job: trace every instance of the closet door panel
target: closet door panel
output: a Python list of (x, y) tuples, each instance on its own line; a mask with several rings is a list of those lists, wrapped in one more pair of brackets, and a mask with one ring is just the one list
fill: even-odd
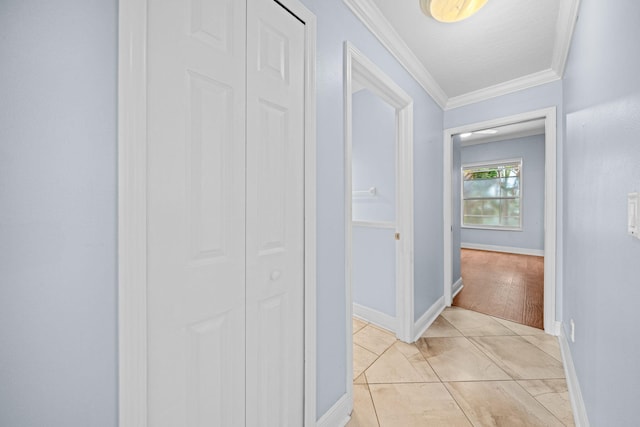
[(148, 419), (151, 426), (245, 426), (245, 373), (245, 114), (246, 100), (245, 77), (246, 9), (243, 2), (228, 0), (201, 0), (179, 1), (148, 0), (148, 138), (147, 142), (148, 214)]
[(247, 426), (303, 426), (303, 371), (304, 243), (304, 51), (305, 25), (273, 0), (248, 0), (247, 63), (247, 321)]

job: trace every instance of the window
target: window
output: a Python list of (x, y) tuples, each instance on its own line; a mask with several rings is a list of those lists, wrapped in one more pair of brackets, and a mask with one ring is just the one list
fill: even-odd
[(462, 226), (470, 228), (482, 228), (516, 230), (521, 230), (522, 164), (522, 159), (500, 161), (462, 165)]

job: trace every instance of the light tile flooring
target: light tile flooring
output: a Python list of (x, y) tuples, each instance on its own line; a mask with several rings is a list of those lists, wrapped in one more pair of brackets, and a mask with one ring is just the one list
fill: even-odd
[(573, 426), (573, 418), (557, 339), (537, 329), (456, 307), (446, 309), (415, 344), (407, 344), (395, 339), (392, 334), (357, 319), (353, 319), (354, 343), (354, 410), (348, 427), (477, 426)]

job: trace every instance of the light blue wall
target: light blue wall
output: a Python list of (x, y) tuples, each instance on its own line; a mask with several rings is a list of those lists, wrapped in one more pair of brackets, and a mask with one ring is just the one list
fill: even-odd
[(0, 242), (0, 426), (117, 426), (116, 191), (116, 145), (117, 1), (64, 0), (55, 2), (43, 0), (2, 0), (0, 6)]
[(640, 191), (640, 56), (635, 41), (640, 40), (640, 2), (629, 0), (600, 1), (583, 0), (570, 54), (564, 83), (566, 122), (564, 217), (565, 265), (564, 329), (567, 333), (569, 320), (574, 318), (576, 327), (576, 342), (570, 346), (591, 426), (635, 426), (640, 418), (640, 368), (640, 341), (638, 333), (640, 313), (635, 303), (640, 300), (640, 241), (627, 235), (627, 192)]
[[(556, 152), (557, 176), (556, 188), (557, 192), (557, 215), (559, 219), (563, 217), (563, 124), (563, 86), (562, 81), (556, 81), (473, 104), (445, 111), (444, 118), (444, 128), (446, 129), (518, 114), (550, 107), (556, 107), (557, 131), (557, 148)], [(557, 246), (556, 269), (556, 316), (558, 320), (562, 319), (563, 277), (562, 271), (563, 265), (563, 226), (562, 221), (558, 221), (556, 238)], [(452, 266), (453, 277), (456, 277)]]
[(395, 222), (396, 212), (396, 188), (396, 154), (395, 150), (396, 126), (395, 109), (370, 91), (364, 89), (353, 94), (352, 115), (352, 184), (353, 190), (360, 191), (375, 187), (377, 191), (375, 197), (353, 197), (352, 216), (355, 221), (376, 221)]
[(396, 275), (396, 242), (394, 238), (395, 230), (391, 229), (365, 227), (354, 225), (352, 233), (353, 240), (352, 299), (354, 303), (390, 316), (395, 317), (396, 311), (396, 289), (395, 285)]
[[(461, 242), (535, 250), (544, 250), (544, 171), (545, 155), (544, 134), (515, 139), (461, 147), (461, 164), (509, 159), (522, 158), (523, 164), (521, 186), (522, 201), (521, 205), (522, 231), (493, 230), (466, 228), (461, 228)], [(460, 204), (460, 184), (454, 190), (456, 194), (457, 204)], [(459, 215), (454, 219), (459, 224), (461, 220)], [(457, 173), (460, 178), (460, 168)]]
[[(396, 126), (395, 109), (370, 91), (365, 89), (353, 94), (352, 115), (352, 184), (355, 191), (376, 187), (377, 192), (375, 197), (353, 197), (353, 209), (352, 214), (354, 221), (391, 222), (395, 223), (396, 211), (395, 195), (396, 175), (395, 133)], [(396, 310), (395, 302), (396, 246), (393, 229), (384, 229), (354, 225), (352, 235), (352, 299), (354, 303), (394, 317)]]
[(345, 279), (344, 133), (343, 120), (343, 41), (349, 40), (387, 74), (413, 98), (414, 104), (415, 225), (415, 315), (420, 317), (442, 294), (443, 266), (442, 247), (442, 111), (406, 71), (350, 11), (341, 0), (318, 0), (311, 8), (317, 14), (318, 26), (317, 89), (318, 111), (317, 167), (318, 171), (318, 210), (317, 355), (317, 412), (320, 417), (346, 392)]

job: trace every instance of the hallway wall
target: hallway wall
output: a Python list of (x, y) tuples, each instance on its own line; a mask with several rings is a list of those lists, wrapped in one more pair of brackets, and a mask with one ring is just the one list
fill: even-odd
[(76, 427), (117, 425), (116, 188), (117, 1), (48, 0), (2, 0), (0, 6), (0, 235), (0, 425), (25, 427), (56, 426)]
[(640, 241), (627, 235), (627, 193), (640, 190), (640, 55), (634, 41), (640, 39), (640, 3), (632, 0), (599, 1), (595, 0), (581, 0), (581, 8), (564, 81), (564, 95), (566, 116), (564, 218), (565, 263), (564, 274), (564, 328), (568, 337), (570, 318), (575, 320), (575, 343), (569, 343), (591, 426), (635, 426), (640, 416), (638, 401), (640, 397), (640, 341), (638, 337), (640, 313), (634, 303), (640, 300)]

